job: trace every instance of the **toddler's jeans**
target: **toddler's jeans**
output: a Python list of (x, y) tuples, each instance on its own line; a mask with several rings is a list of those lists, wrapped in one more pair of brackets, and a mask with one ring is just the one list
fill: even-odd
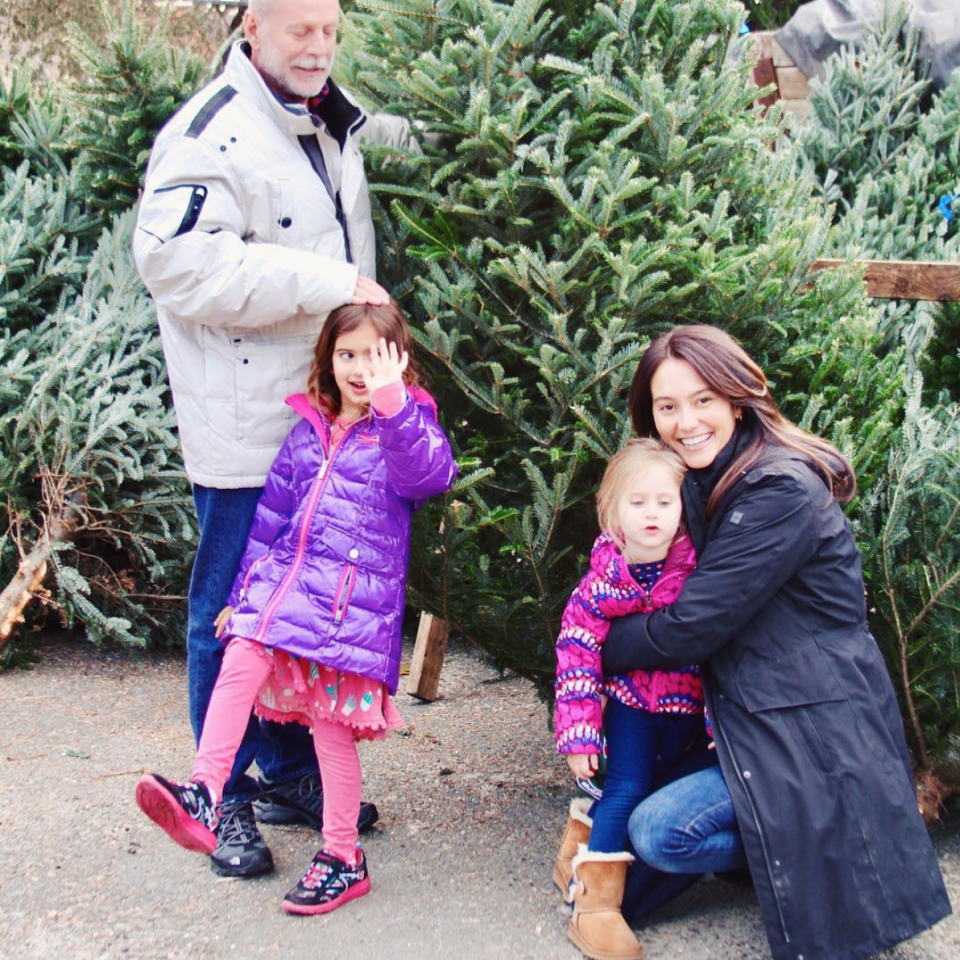
[[(272, 657), (256, 642), (243, 638), (233, 638), (227, 647), (218, 679), (212, 694), (191, 775), (191, 780), (204, 782), (220, 799), (241, 742), (259, 690), (273, 669)], [(321, 721), (314, 724), (313, 741), (319, 764), (324, 796), (322, 832), (325, 850), (351, 865), (355, 862), (362, 780), (358, 752), (351, 727), (334, 721)]]
[(604, 712), (604, 728), (608, 749), (607, 765), (602, 798), (594, 804), (591, 814), (593, 820), (588, 847), (591, 852), (614, 853), (628, 850), (628, 824), (635, 807), (650, 794), (658, 769), (671, 769), (704, 731), (703, 714), (693, 715), (654, 713), (626, 705), (610, 697)]

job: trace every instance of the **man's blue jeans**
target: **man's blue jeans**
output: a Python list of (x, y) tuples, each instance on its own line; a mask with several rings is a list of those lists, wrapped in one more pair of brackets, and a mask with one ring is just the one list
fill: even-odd
[(593, 821), (588, 846), (591, 852), (614, 853), (627, 850), (627, 829), (631, 815), (638, 804), (650, 794), (658, 771), (672, 769), (704, 731), (703, 715), (696, 716), (654, 713), (628, 706), (612, 698), (607, 703), (604, 713), (604, 730), (608, 747), (608, 759), (601, 800), (594, 804), (591, 815)]
[(638, 858), (628, 870), (622, 911), (625, 917), (639, 919), (680, 894), (705, 873), (722, 873), (746, 869), (747, 863), (731, 797), (714, 754), (704, 748), (689, 752), (667, 775), (663, 785), (637, 806), (630, 818), (629, 833), (631, 844)]
[[(190, 581), (187, 637), (188, 694), (191, 724), (198, 743), (213, 689), (219, 674), (225, 648), (215, 635), (214, 620), (227, 601), (242, 558), (262, 488), (219, 489), (194, 485), (193, 494), (200, 530), (200, 539)], [(295, 723), (281, 725), (251, 718), (244, 739), (238, 751), (230, 778), (224, 788), (224, 800), (253, 800), (260, 792), (257, 782), (245, 772), (255, 759), (263, 778), (272, 782), (288, 782), (318, 771), (312, 737), (306, 727)]]

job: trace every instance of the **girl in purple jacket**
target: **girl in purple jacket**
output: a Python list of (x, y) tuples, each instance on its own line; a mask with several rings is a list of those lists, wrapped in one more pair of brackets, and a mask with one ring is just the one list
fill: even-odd
[(370, 891), (365, 855), (356, 838), (362, 776), (355, 741), (382, 737), (403, 723), (390, 698), (398, 684), (411, 518), (417, 502), (450, 489), (457, 472), (446, 436), (436, 421), (436, 404), (418, 384), (419, 374), (412, 360), (410, 331), (399, 308), (392, 302), (384, 306), (348, 305), (331, 312), (317, 342), (306, 394), (292, 395), (286, 402), (302, 419), (292, 428), (268, 475), (233, 591), (216, 624), (227, 646), (189, 781), (173, 783), (156, 774), (142, 777), (135, 791), (140, 808), (184, 848), (209, 853), (215, 848), (216, 808), (251, 713), (280, 722), (296, 720), (312, 728), (324, 791), (323, 846), (298, 884), (283, 898), (282, 909), (291, 914), (323, 914)]
[(602, 677), (601, 652), (612, 617), (657, 609), (673, 602), (696, 563), (692, 541), (682, 532), (680, 484), (686, 470), (678, 455), (653, 440), (633, 440), (609, 462), (596, 498), (601, 532), (592, 549), (589, 568), (566, 605), (556, 649), (556, 743), (577, 778), (590, 779), (596, 773), (602, 748), (601, 726), (608, 742), (608, 762), (602, 798), (597, 803), (574, 799), (553, 878), (575, 911), (569, 927), (569, 938), (590, 957), (640, 958), (643, 951), (620, 912), (627, 865), (634, 858), (627, 851), (627, 823), (633, 810), (651, 791), (658, 764), (673, 764), (703, 734), (703, 693), (697, 666), (666, 672), (637, 671), (623, 676)]

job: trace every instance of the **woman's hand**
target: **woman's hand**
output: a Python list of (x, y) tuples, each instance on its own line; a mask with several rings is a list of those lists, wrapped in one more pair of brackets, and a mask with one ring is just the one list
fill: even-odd
[(232, 615), (235, 609), (232, 606), (226, 605), (217, 616), (214, 622), (215, 628), (215, 637), (219, 639)]
[(592, 779), (598, 768), (599, 754), (567, 754), (566, 759), (569, 766), (575, 777), (581, 778)]
[(369, 370), (363, 372), (364, 382), (371, 396), (378, 388), (401, 381), (410, 360), (406, 351), (399, 355), (397, 346), (395, 342), (387, 343), (386, 339), (381, 337), (378, 343), (371, 348)]

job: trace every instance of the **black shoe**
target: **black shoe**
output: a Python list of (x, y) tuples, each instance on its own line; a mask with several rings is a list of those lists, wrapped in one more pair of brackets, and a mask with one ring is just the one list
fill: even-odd
[(252, 804), (244, 801), (223, 802), (218, 809), (220, 820), (216, 831), (217, 845), (211, 856), (211, 869), (219, 875), (229, 877), (248, 877), (272, 871), (274, 867), (272, 855), (257, 827)]
[[(274, 825), (305, 825), (320, 831), (322, 825), (323, 803), (323, 792), (319, 774), (314, 773), (297, 780), (276, 784), (261, 780), (262, 796), (253, 804), (257, 820), (262, 823)], [(379, 819), (379, 812), (373, 803), (361, 802), (358, 819), (358, 832), (364, 832), (372, 827)]]
[(290, 914), (309, 915), (327, 913), (369, 892), (370, 880), (363, 851), (358, 846), (356, 866), (348, 866), (345, 862), (322, 849), (318, 852), (304, 876), (295, 887), (285, 895), (281, 909)]
[(178, 844), (188, 850), (211, 854), (216, 847), (217, 816), (206, 784), (191, 781), (185, 782), (170, 782), (158, 774), (150, 774), (141, 778), (136, 787), (136, 800), (142, 811), (159, 826)]

